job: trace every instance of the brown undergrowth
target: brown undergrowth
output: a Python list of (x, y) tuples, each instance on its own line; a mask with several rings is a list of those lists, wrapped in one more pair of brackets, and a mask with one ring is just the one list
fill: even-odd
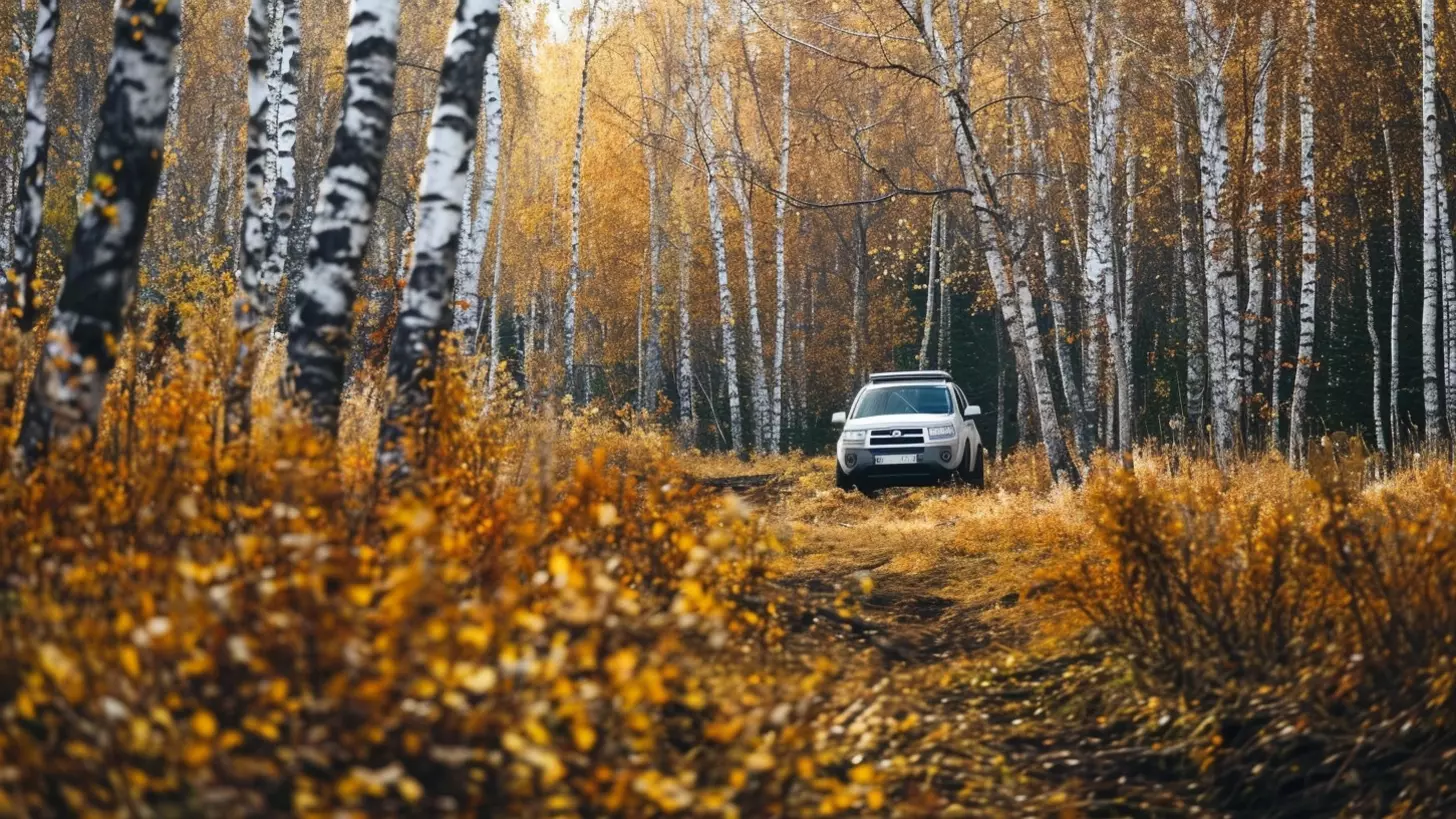
[(828, 458), (781, 457), (749, 463), (676, 451), (661, 428), (624, 410), (525, 407), (520, 395), (498, 394), (487, 411), (474, 365), (447, 367), (426, 432), (413, 443), (420, 467), (397, 495), (382, 490), (371, 468), (382, 381), (368, 368), (352, 381), (338, 444), (324, 444), (271, 402), (280, 351), (265, 354), (251, 442), (224, 446), (217, 431), (219, 374), (228, 363), (200, 341), (190, 353), (127, 348), (94, 446), (60, 454), (29, 476), (0, 479), (0, 815), (404, 814), (805, 816), (810, 815), (1437, 815), (1450, 810), (1454, 498), (1445, 466), (1408, 470), (1368, 486), (1350, 468), (1318, 467), (1319, 481), (1269, 459), (1223, 474), (1209, 464), (1139, 452), (1133, 470), (1099, 459), (1086, 490), (1052, 487), (1035, 452), (1018, 452), (990, 469), (988, 490), (942, 487), (886, 491), (874, 499), (835, 490)]

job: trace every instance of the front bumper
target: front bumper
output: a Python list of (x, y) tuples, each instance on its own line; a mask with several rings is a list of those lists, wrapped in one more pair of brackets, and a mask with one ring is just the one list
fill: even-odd
[[(950, 476), (956, 468), (955, 446), (953, 442), (940, 445), (931, 445), (893, 449), (844, 446), (839, 457), (841, 469), (853, 480), (869, 480), (895, 482), (909, 482), (944, 479)], [(876, 464), (876, 455), (916, 455), (915, 463), (907, 464)]]

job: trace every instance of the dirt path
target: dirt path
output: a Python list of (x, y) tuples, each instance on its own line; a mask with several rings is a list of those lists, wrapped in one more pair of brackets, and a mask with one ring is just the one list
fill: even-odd
[(1126, 672), (1072, 626), (1059, 627), (1066, 610), (1048, 599), (1049, 580), (1039, 576), (1063, 538), (1075, 538), (1082, 523), (1054, 511), (1003, 493), (960, 490), (890, 490), (873, 499), (840, 493), (810, 467), (795, 474), (719, 477), (720, 489), (739, 492), (786, 541), (779, 583), (806, 598), (813, 617), (796, 639), (800, 648), (832, 655), (847, 669), (841, 712), (831, 726), (855, 751), (854, 759), (873, 764), (899, 785), (888, 795), (887, 816), (1180, 816), (1198, 813), (1179, 786), (1192, 773), (1150, 741), (1145, 726), (1107, 719), (1113, 697), (1133, 696), (1121, 682)]

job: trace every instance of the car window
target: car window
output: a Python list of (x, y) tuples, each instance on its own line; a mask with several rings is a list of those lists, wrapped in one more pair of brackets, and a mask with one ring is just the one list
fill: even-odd
[(907, 385), (878, 388), (867, 390), (858, 403), (852, 416), (856, 419), (898, 414), (930, 414), (947, 415), (952, 413), (950, 392), (946, 387), (939, 385)]
[(952, 391), (955, 399), (955, 410), (956, 414), (963, 414), (966, 406), (965, 398), (958, 387), (954, 387)]

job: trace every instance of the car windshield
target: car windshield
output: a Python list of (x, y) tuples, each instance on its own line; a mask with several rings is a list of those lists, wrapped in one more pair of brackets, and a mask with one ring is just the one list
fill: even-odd
[(941, 385), (905, 385), (870, 389), (861, 398), (854, 412), (854, 418), (858, 419), (897, 414), (921, 414), (948, 415), (952, 413), (949, 389)]

